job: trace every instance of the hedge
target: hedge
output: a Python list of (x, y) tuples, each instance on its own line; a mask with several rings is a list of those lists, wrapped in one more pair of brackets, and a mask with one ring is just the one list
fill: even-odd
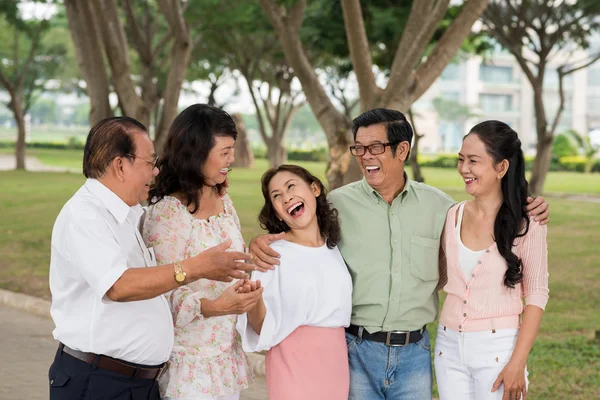
[[(557, 159), (553, 159), (549, 169), (551, 171), (561, 171), (584, 172), (586, 161), (585, 157), (577, 156), (567, 156)], [(419, 162), (422, 167), (456, 168), (458, 160), (458, 155), (452, 154), (426, 155), (419, 155)], [(327, 162), (329, 156), (328, 149), (324, 148), (309, 150), (288, 150), (288, 160), (293, 161), (304, 161)], [(83, 150), (85, 144), (75, 137), (71, 137), (68, 142), (31, 142), (27, 143), (27, 148), (36, 149), (74, 149)], [(267, 159), (267, 148), (263, 146), (252, 146), (255, 158), (262, 159)], [(525, 156), (526, 170), (531, 170), (535, 156)], [(14, 148), (15, 143), (7, 141), (0, 141), (0, 148)], [(591, 172), (600, 172), (600, 159), (595, 159)]]

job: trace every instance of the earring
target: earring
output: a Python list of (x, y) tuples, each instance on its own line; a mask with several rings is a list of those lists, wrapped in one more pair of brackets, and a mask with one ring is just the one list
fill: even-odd
[(498, 180), (501, 180), (502, 178), (499, 174), (497, 177)]

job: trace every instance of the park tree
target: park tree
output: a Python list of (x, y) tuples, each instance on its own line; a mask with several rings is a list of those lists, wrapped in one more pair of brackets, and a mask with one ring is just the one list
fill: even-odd
[[(590, 35), (600, 28), (600, 2), (595, 0), (562, 1), (556, 0), (492, 0), (482, 17), (483, 23), (493, 38), (514, 56), (533, 89), (537, 139), (536, 155), (529, 184), (530, 191), (535, 194), (542, 193), (544, 184), (551, 160), (553, 139), (565, 106), (565, 97), (563, 81), (566, 76), (589, 66), (600, 58), (600, 53), (589, 53), (585, 56), (581, 56), (581, 50), (588, 48)], [(555, 67), (558, 75), (559, 105), (554, 115), (550, 115), (544, 100), (544, 80), (551, 65)]]
[[(183, 3), (178, 0), (124, 0), (119, 3), (115, 0), (91, 0), (87, 1), (65, 0), (65, 6), (81, 74), (86, 83), (87, 91), (91, 102), (90, 123), (113, 114), (108, 99), (112, 87), (116, 93), (122, 113), (137, 119), (149, 127), (152, 113), (160, 104), (160, 116), (155, 127), (155, 138), (157, 149), (164, 143), (166, 131), (177, 114), (179, 98), (193, 46), (189, 24), (184, 15), (185, 7), (193, 7), (190, 2)], [(129, 48), (134, 50), (139, 71), (136, 75)]]
[(15, 147), (16, 163), (16, 169), (25, 169), (25, 160), (26, 134), (25, 117), (37, 95), (43, 91), (47, 82), (54, 77), (65, 55), (65, 47), (47, 40), (47, 35), (53, 26), (49, 17), (39, 19), (34, 16), (24, 16), (19, 6), (23, 2), (3, 0), (0, 3), (0, 72), (0, 83), (7, 92), (10, 99), (7, 106), (12, 112), (17, 128), (17, 138)]
[[(376, 79), (375, 62), (379, 47), (371, 45), (365, 21), (363, 6), (359, 0), (341, 0), (341, 4), (346, 40), (346, 45), (358, 84), (361, 112), (376, 107), (392, 108), (406, 111), (431, 85), (455, 56), (466, 37), (470, 34), (472, 26), (487, 6), (487, 0), (468, 0), (438, 40), (431, 46), (433, 37), (450, 8), (450, 0), (426, 0), (399, 2), (395, 7), (409, 11), (402, 21), (386, 21), (402, 28), (401, 33), (393, 38), (394, 42), (391, 48), (392, 60), (385, 86), (381, 88)], [(310, 48), (303, 43), (301, 33), (306, 12), (311, 10), (306, 0), (279, 2), (275, 0), (260, 0), (261, 5), (277, 33), (286, 59), (301, 83), (306, 98), (326, 135), (329, 146), (330, 162), (327, 174), (331, 189), (360, 178), (360, 173), (356, 165), (352, 162), (348, 147), (352, 141), (350, 122), (344, 112), (338, 110), (329, 98), (310, 58)], [(370, 28), (386, 27), (385, 23)]]
[(258, 131), (267, 148), (269, 162), (271, 166), (277, 166), (287, 161), (287, 152), (285, 146), (285, 138), (294, 114), (304, 103), (304, 98), (299, 85), (295, 84), (296, 79), (294, 72), (285, 59), (276, 33), (258, 4), (254, 2), (224, 2), (216, 0), (202, 0), (202, 21), (198, 28), (198, 32), (205, 57), (210, 57), (207, 64), (215, 70), (215, 76), (224, 67), (230, 71), (238, 71), (245, 82), (255, 108), (258, 125)]

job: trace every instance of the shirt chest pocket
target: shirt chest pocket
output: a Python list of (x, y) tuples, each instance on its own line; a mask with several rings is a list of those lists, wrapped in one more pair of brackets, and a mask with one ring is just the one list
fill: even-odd
[(439, 257), (439, 239), (426, 238), (412, 234), (411, 239), (410, 255), (411, 265), (411, 274), (424, 281), (437, 280), (439, 279), (438, 257)]

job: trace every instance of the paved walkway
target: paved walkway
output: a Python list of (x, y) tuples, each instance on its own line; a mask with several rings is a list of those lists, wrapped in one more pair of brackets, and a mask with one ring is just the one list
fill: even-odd
[[(54, 326), (51, 320), (33, 315), (8, 307), (0, 305), (0, 352), (1, 356), (0, 369), (0, 400), (43, 400), (48, 399), (48, 384), (47, 378), (48, 368), (52, 361), (57, 345), (51, 335)], [(264, 379), (260, 379), (250, 389), (242, 392), (241, 400), (263, 400), (267, 398)]]
[[(25, 166), (28, 171), (43, 172), (74, 172), (74, 171), (64, 167), (50, 166), (43, 164), (39, 159), (34, 156), (26, 156), (25, 161)], [(16, 160), (14, 155), (10, 154), (0, 154), (0, 171), (9, 170), (14, 170), (16, 167)]]

